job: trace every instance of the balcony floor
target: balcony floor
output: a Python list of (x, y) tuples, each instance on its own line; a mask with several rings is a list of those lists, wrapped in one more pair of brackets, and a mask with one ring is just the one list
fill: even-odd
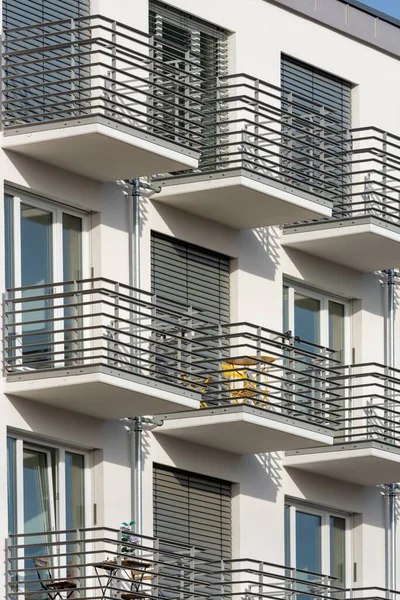
[(400, 480), (400, 451), (379, 442), (370, 441), (346, 445), (338, 445), (315, 449), (311, 452), (303, 451), (289, 452), (284, 461), (284, 466), (301, 470), (360, 485), (377, 485)]
[(170, 205), (187, 212), (238, 229), (251, 229), (263, 226), (281, 225), (285, 223), (331, 216), (330, 202), (324, 201), (319, 202), (316, 197), (293, 189), (278, 182), (274, 182), (245, 170), (231, 171), (197, 175), (166, 180), (158, 182), (163, 188), (161, 193), (157, 195), (156, 201)]
[(28, 156), (35, 159), (101, 182), (108, 182), (135, 177), (196, 167), (198, 162), (198, 156), (195, 151), (185, 150), (177, 145), (137, 130), (111, 122), (101, 117), (53, 123), (50, 122), (35, 126), (18, 128), (7, 130), (2, 140), (2, 148)]
[(333, 440), (331, 433), (324, 428), (310, 427), (307, 423), (284, 417), (280, 415), (243, 405), (235, 405), (227, 407), (221, 407), (213, 409), (201, 409), (194, 415), (186, 412), (165, 417), (164, 425), (157, 431), (158, 434), (170, 436), (179, 439), (233, 453), (243, 455), (301, 448), (307, 448), (322, 444), (331, 444)]
[(200, 395), (195, 392), (178, 389), (162, 383), (99, 365), (60, 369), (50, 371), (30, 371), (8, 374), (3, 393), (102, 419), (113, 419), (198, 409), (200, 405)]
[(384, 269), (397, 268), (399, 263), (400, 243), (400, 227), (379, 220), (373, 217), (366, 217), (362, 219), (341, 220), (329, 221), (296, 227), (287, 228), (282, 240), (282, 245), (289, 248), (293, 248), (304, 252), (362, 272), (372, 272)]

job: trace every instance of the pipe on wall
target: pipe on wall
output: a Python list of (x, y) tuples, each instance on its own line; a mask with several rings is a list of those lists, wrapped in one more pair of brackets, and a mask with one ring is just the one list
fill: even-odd
[[(389, 526), (388, 545), (389, 543), (388, 554), (388, 583), (389, 589), (395, 591), (397, 583), (397, 550), (396, 546), (397, 540), (397, 525), (396, 502), (398, 487), (397, 483), (390, 483), (385, 486), (386, 490), (386, 495), (388, 499)], [(392, 269), (387, 271), (388, 309), (387, 336), (387, 360), (389, 368), (395, 368), (395, 280), (396, 276), (395, 271)]]

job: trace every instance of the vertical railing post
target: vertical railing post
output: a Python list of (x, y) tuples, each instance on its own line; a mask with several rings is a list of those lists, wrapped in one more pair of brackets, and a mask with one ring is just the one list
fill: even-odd
[(259, 599), (259, 600), (263, 600), (263, 595), (264, 575), (264, 566), (263, 562), (260, 562), (259, 565), (258, 587)]
[[(75, 83), (76, 72), (75, 49), (75, 44), (76, 40), (75, 31), (76, 24), (75, 23), (75, 19), (72, 18), (70, 22), (70, 61), (71, 73), (70, 80), (71, 102), (71, 114), (73, 114), (73, 108), (76, 103), (77, 97), (77, 87)], [(78, 87), (80, 84), (78, 80)], [(78, 116), (79, 114), (79, 108), (78, 110)], [(65, 116), (68, 117), (68, 114)]]
[(190, 549), (190, 558), (189, 569), (190, 567), (189, 580), (190, 584), (189, 587), (190, 595), (188, 600), (194, 600), (195, 598), (195, 583), (196, 579), (195, 574), (195, 566), (196, 548), (192, 546)]
[(154, 576), (152, 592), (152, 596), (155, 598), (159, 598), (160, 576), (159, 578), (160, 572), (160, 542), (158, 538), (154, 540), (153, 547), (153, 566)]

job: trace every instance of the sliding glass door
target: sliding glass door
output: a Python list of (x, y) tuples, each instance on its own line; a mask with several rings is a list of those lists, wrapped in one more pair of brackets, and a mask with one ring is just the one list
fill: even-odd
[(55, 530), (77, 529), (85, 526), (86, 510), (86, 481), (87, 457), (85, 453), (72, 452), (61, 447), (54, 447), (31, 443), (16, 436), (10, 436), (7, 441), (8, 457), (8, 514), (9, 534), (17, 533), (26, 534), (25, 542), (44, 547), (48, 541), (50, 533)]
[(16, 323), (14, 341), (11, 357), (15, 366), (24, 369), (56, 367), (64, 365), (63, 344), (67, 345), (70, 340), (72, 304), (73, 298), (67, 296), (65, 301), (59, 297), (61, 293), (68, 293), (72, 288), (72, 281), (85, 276), (83, 235), (84, 227), (83, 216), (54, 205), (29, 197), (20, 197), (9, 195), (5, 198), (6, 243), (5, 254), (7, 288), (24, 288), (14, 291), (14, 297), (22, 302), (14, 306), (22, 316), (15, 319)]
[(303, 598), (308, 598), (312, 592), (316, 592), (318, 584), (325, 583), (319, 574), (329, 575), (334, 578), (334, 586), (341, 587), (346, 587), (346, 565), (349, 553), (349, 518), (344, 515), (336, 514), (321, 509), (288, 503), (285, 507), (285, 562), (288, 567), (292, 567), (291, 576), (304, 581), (304, 584), (298, 584), (297, 588)]

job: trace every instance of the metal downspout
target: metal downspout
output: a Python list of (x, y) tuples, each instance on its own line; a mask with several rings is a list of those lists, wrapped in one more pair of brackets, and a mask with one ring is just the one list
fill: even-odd
[[(131, 443), (130, 451), (131, 461), (131, 520), (135, 521), (135, 533), (140, 536), (142, 535), (142, 517), (143, 513), (142, 509), (143, 487), (143, 458), (142, 441), (143, 423), (148, 423), (158, 426), (162, 426), (162, 421), (141, 417), (140, 416), (128, 420), (133, 423), (133, 427), (130, 427)], [(141, 280), (141, 242), (140, 244), (141, 230), (140, 193), (141, 188), (147, 189), (157, 193), (161, 191), (160, 187), (141, 181), (140, 178), (134, 178), (127, 181), (132, 187), (131, 192), (132, 200), (129, 204), (128, 216), (129, 220), (129, 285), (137, 290), (134, 293), (137, 298), (140, 294)]]
[[(386, 485), (389, 508), (389, 538), (388, 567), (388, 577), (389, 589), (396, 592), (397, 578), (397, 553), (396, 549), (397, 531), (396, 506), (396, 500), (398, 487), (397, 483), (391, 483)], [(387, 342), (388, 343), (387, 354), (388, 365), (390, 369), (395, 367), (395, 270), (387, 270), (388, 304), (388, 319)]]
[(133, 426), (134, 448), (134, 478), (133, 485), (134, 495), (133, 519), (135, 522), (135, 533), (140, 536), (142, 535), (142, 474), (143, 470), (142, 457), (142, 433), (143, 429), (141, 417), (135, 417)]

